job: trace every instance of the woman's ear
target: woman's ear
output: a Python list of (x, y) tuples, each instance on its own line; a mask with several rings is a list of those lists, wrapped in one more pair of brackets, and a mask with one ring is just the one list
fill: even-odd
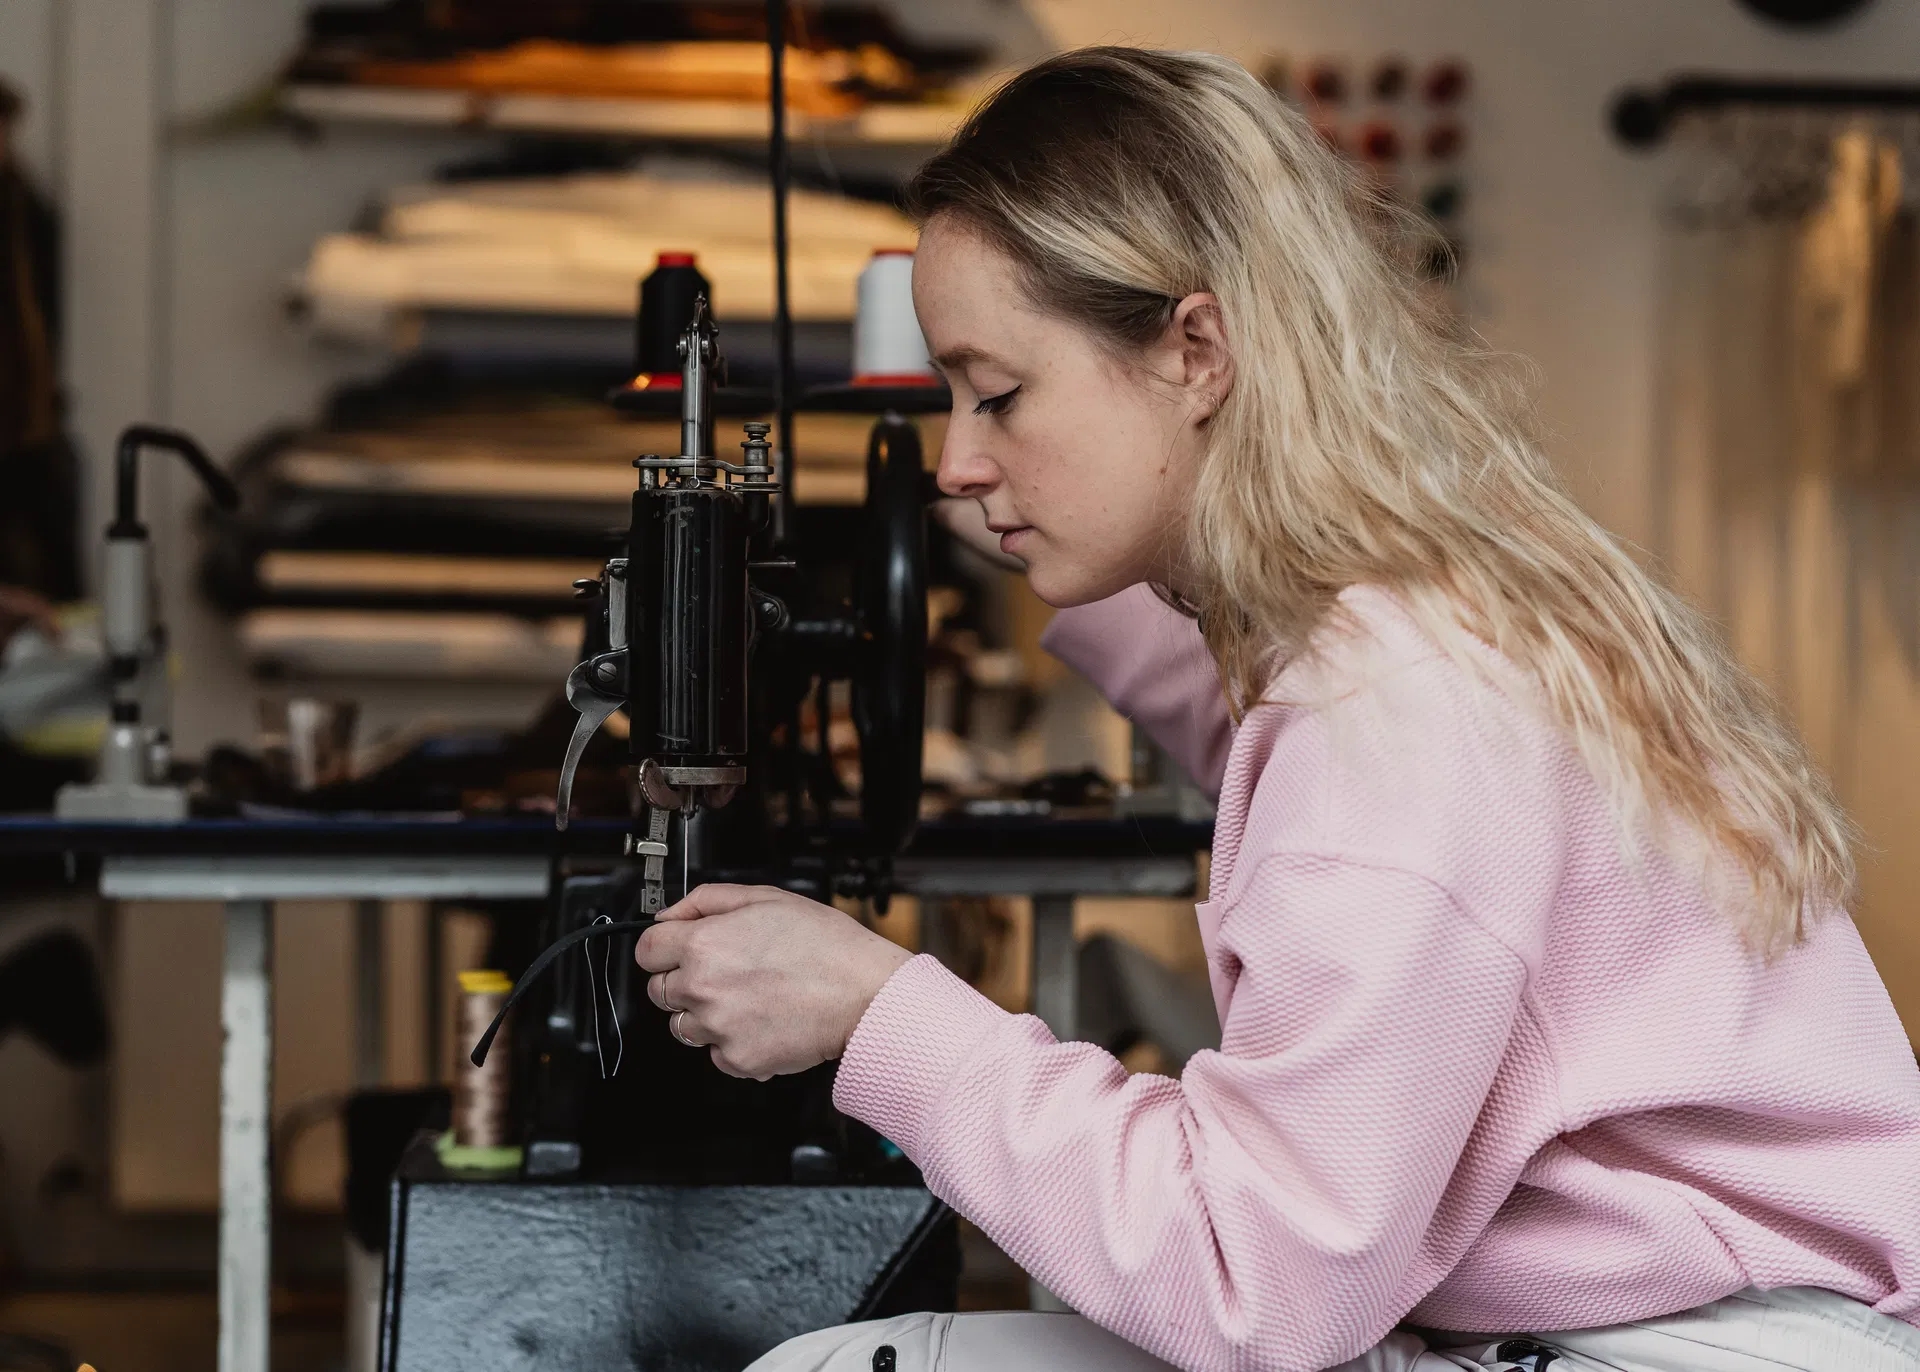
[(1169, 325), (1169, 341), (1178, 349), (1185, 387), (1192, 399), (1194, 419), (1203, 422), (1214, 417), (1232, 388), (1235, 371), (1221, 304), (1213, 293), (1195, 292), (1176, 303)]

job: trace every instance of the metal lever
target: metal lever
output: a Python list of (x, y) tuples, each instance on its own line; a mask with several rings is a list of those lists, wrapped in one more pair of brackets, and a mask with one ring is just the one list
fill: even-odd
[(587, 745), (607, 719), (624, 704), (624, 696), (605, 694), (597, 688), (594, 678), (604, 672), (616, 654), (607, 654), (576, 665), (569, 676), (566, 687), (566, 699), (580, 715), (568, 744), (560, 773), (556, 802), (556, 830), (568, 829), (572, 789), (578, 766)]

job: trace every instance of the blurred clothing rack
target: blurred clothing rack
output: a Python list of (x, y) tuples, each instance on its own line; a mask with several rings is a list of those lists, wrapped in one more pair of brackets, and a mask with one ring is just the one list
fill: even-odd
[(1615, 136), (1627, 146), (1646, 150), (1661, 143), (1680, 114), (1738, 106), (1832, 110), (1849, 109), (1920, 110), (1920, 84), (1734, 77), (1684, 73), (1656, 88), (1636, 87), (1625, 90), (1614, 100), (1608, 121)]

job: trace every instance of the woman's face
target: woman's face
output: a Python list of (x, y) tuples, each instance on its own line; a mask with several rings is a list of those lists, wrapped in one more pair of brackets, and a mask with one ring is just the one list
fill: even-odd
[(952, 387), (953, 410), (937, 474), (944, 493), (978, 501), (1003, 551), (1024, 562), (1035, 593), (1055, 607), (1090, 603), (1147, 580), (1180, 584), (1180, 552), (1191, 484), (1203, 446), (1204, 428), (1230, 383), (1231, 365), (1213, 296), (1191, 295), (1176, 307), (1166, 337), (1128, 360), (1117, 359), (1077, 324), (1039, 311), (1023, 295), (1014, 262), (963, 225), (936, 216), (921, 235), (912, 277), (916, 309), (932, 357)]

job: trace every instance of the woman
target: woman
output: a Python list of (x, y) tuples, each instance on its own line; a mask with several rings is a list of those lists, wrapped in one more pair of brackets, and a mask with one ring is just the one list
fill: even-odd
[(1797, 741), (1695, 613), (1657, 585), (1561, 492), (1488, 362), (1427, 310), (1391, 213), (1243, 69), (1213, 57), (1097, 48), (1052, 59), (1009, 83), (917, 177), (916, 308), (955, 402), (938, 478), (1060, 611), (1048, 642), (1219, 791), (1210, 898), (1197, 909), (1224, 1035), (1176, 1080), (1126, 1073), (1112, 1057), (998, 1009), (926, 957), (911, 957), (837, 912), (773, 889), (705, 886), (669, 912), (637, 951), (676, 1033), (731, 1072), (764, 1077), (840, 1056), (836, 1103), (903, 1147), (940, 1195), (1081, 1314), (924, 1317), (813, 1334), (767, 1356), (763, 1368), (976, 1367), (1368, 1368), (1893, 1369), (1920, 1363), (1920, 1075), (1893, 1008), (1841, 904), (1851, 881), (1848, 826)]

